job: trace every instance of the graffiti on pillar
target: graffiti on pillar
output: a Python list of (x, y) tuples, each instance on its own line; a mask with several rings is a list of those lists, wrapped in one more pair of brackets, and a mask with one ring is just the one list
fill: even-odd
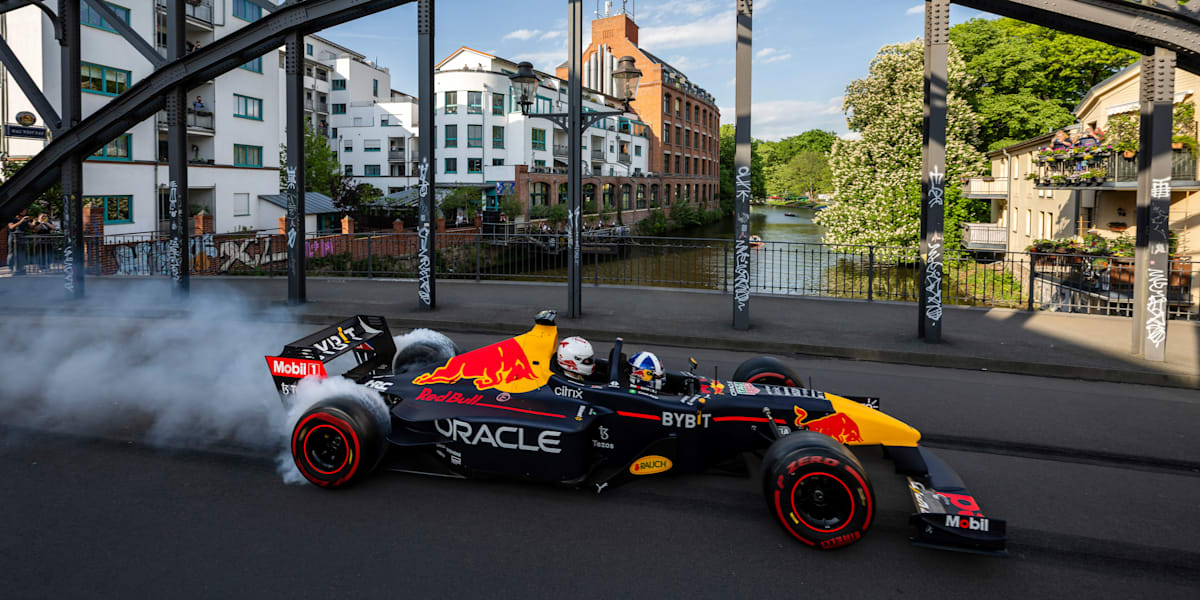
[[(74, 280), (74, 266), (73, 255), (74, 237), (74, 229), (73, 224), (70, 219), (72, 215), (70, 197), (64, 194), (63, 199), (63, 231), (65, 235), (64, 244), (64, 261), (63, 265), (65, 278), (65, 288), (67, 292), (74, 293), (75, 289)], [(12, 252), (11, 248), (7, 251)]]
[[(1149, 226), (1151, 231), (1157, 233), (1163, 239), (1168, 238), (1169, 220), (1169, 212), (1166, 206), (1169, 202), (1171, 192), (1170, 177), (1161, 179), (1153, 179), (1150, 194), (1151, 200)], [(1167, 202), (1152, 202), (1155, 200), (1159, 200)]]
[(431, 272), (431, 264), (429, 246), (429, 241), (430, 225), (427, 221), (419, 225), (418, 229), (419, 247), (418, 251), (419, 263), (419, 281), (418, 294), (422, 303), (427, 304), (431, 302), (430, 286)]
[[(749, 263), (750, 259), (749, 244), (749, 223), (748, 206), (751, 194), (750, 171), (749, 166), (740, 166), (735, 179), (735, 186), (736, 200), (739, 205), (735, 227), (735, 257), (734, 280), (734, 295), (738, 311), (745, 311), (750, 295), (750, 280)], [(740, 210), (743, 205), (747, 210)]]
[(1167, 312), (1167, 295), (1168, 279), (1164, 268), (1148, 268), (1149, 291), (1146, 309), (1147, 316), (1146, 325), (1147, 340), (1157, 348), (1162, 344), (1166, 336)]
[(419, 165), (419, 197), (423, 200), (427, 197), (429, 192), (428, 173), (428, 159), (423, 157)]
[(581, 252), (578, 225), (581, 217), (580, 212), (580, 207), (576, 206), (573, 210), (569, 211), (568, 216), (568, 238), (570, 246), (572, 249), (572, 259), (574, 264), (578, 267), (581, 263)]
[(930, 237), (929, 247), (925, 272), (925, 280), (926, 304), (925, 313), (927, 318), (935, 325), (939, 324), (943, 314), (942, 301), (942, 268), (943, 264), (942, 247), (942, 236), (935, 232)]
[(933, 169), (929, 173), (929, 178), (930, 182), (928, 204), (929, 207), (944, 205), (944, 174), (936, 164)]
[(169, 239), (167, 250), (167, 263), (172, 280), (177, 283), (181, 282), (182, 264), (182, 256), (179, 237), (181, 233), (177, 223), (177, 217), (179, 213), (178, 202), (178, 186), (176, 180), (170, 180), (169, 185), (169, 211), (172, 222), (172, 234)]
[(291, 250), (295, 245), (297, 234), (297, 207), (298, 203), (297, 188), (297, 171), (295, 167), (287, 167), (286, 172), (286, 190), (288, 194), (287, 222), (288, 226), (287, 239), (287, 247)]

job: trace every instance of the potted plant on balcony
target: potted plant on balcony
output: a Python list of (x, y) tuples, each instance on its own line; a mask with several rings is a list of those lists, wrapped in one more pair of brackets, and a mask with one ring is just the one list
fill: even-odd
[(1082, 253), (1095, 256), (1105, 256), (1109, 254), (1108, 241), (1103, 237), (1095, 233), (1088, 233), (1083, 236), (1080, 248)]
[(1188, 135), (1177, 135), (1172, 136), (1172, 150), (1181, 150), (1186, 149), (1192, 157), (1195, 157), (1197, 152), (1197, 141), (1195, 137)]
[(1055, 174), (1050, 176), (1051, 183), (1054, 185), (1064, 185), (1067, 180), (1066, 176), (1062, 175)]
[(1107, 224), (1111, 232), (1124, 232), (1127, 228), (1127, 224), (1124, 222), (1111, 222)]
[(1038, 174), (1034, 172), (1029, 172), (1025, 177), (1026, 180), (1034, 180), (1038, 179)]
[(1102, 167), (1096, 167), (1090, 170), (1093, 176), (1093, 184), (1098, 185), (1105, 183), (1107, 176), (1107, 170)]
[(1095, 175), (1090, 171), (1085, 171), (1079, 174), (1080, 182), (1084, 185), (1092, 185), (1096, 182), (1094, 181)]
[(1108, 138), (1114, 150), (1122, 152), (1125, 158), (1132, 158), (1139, 149), (1140, 117), (1137, 113), (1126, 113), (1115, 115), (1108, 120)]

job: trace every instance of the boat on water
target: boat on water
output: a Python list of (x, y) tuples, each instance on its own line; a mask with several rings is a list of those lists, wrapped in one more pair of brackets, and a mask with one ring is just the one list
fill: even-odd
[(796, 213), (792, 212), (786, 212), (785, 211), (784, 216), (791, 217), (795, 217), (797, 216)]
[(752, 248), (761, 248), (765, 246), (765, 244), (759, 235), (751, 235), (749, 238), (749, 246)]

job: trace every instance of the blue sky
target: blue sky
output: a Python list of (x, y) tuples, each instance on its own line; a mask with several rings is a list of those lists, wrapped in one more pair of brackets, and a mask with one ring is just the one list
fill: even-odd
[[(817, 127), (843, 134), (847, 132), (840, 101), (847, 82), (865, 75), (870, 61), (882, 45), (912, 40), (922, 35), (924, 3), (917, 0), (871, 0), (867, 2), (830, 2), (826, 0), (758, 0), (755, 4), (753, 87), (753, 135), (763, 139), (778, 139)], [(640, 46), (673, 64), (716, 97), (724, 122), (731, 122), (734, 102), (734, 32), (735, 0), (629, 0), (625, 7), (640, 27)], [(530, 60), (538, 69), (549, 70), (566, 59), (566, 0), (454, 0), (437, 2), (435, 42), (438, 61), (462, 45), (514, 60)], [(408, 5), (321, 32), (324, 37), (358, 51), (390, 68), (394, 89), (416, 94), (416, 54), (415, 5)], [(987, 14), (954, 5), (950, 17), (956, 23)], [(585, 22), (594, 17), (597, 0), (584, 0)], [(614, 0), (614, 11), (620, 11), (622, 0)], [(591, 28), (585, 23), (585, 47)]]

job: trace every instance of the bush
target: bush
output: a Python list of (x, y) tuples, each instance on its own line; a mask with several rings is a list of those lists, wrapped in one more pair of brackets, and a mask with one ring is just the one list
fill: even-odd
[(664, 233), (669, 229), (667, 220), (662, 210), (658, 209), (653, 209), (647, 217), (638, 223), (636, 227), (638, 234), (643, 235), (656, 235)]
[(529, 213), (530, 219), (546, 219), (550, 211), (550, 207), (543, 205), (538, 205), (530, 208)]

